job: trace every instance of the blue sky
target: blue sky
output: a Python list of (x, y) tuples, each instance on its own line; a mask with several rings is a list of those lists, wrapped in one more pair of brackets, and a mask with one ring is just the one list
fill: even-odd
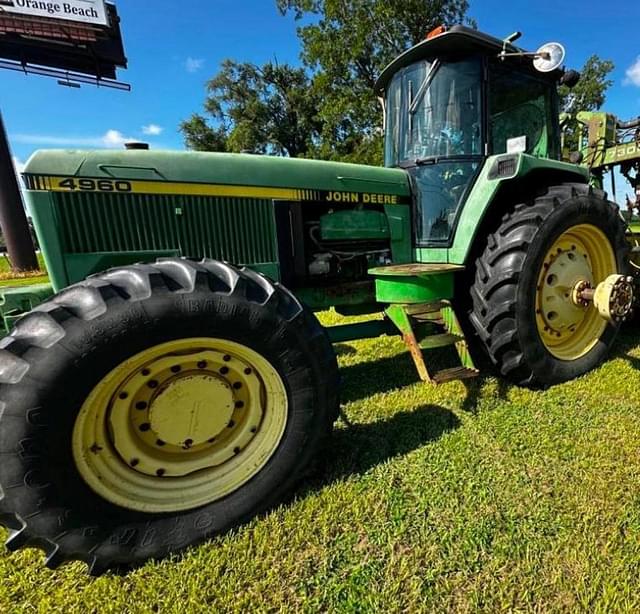
[[(35, 149), (53, 147), (121, 147), (124, 139), (145, 139), (156, 148), (183, 148), (178, 122), (201, 108), (205, 93), (204, 84), (216, 71), (224, 58), (261, 62), (275, 58), (282, 62), (298, 62), (299, 49), (294, 19), (280, 17), (275, 8), (275, 0), (189, 0), (178, 3), (173, 0), (117, 0), (130, 68), (120, 72), (120, 79), (131, 83), (133, 90), (129, 93), (85, 86), (78, 90), (58, 86), (55, 80), (0, 70), (0, 102), (14, 155), (19, 166)], [(525, 33), (519, 45), (533, 49), (545, 42), (557, 39), (567, 47), (567, 66), (579, 68), (592, 52), (615, 62), (614, 85), (609, 93), (606, 109), (626, 119), (640, 114), (640, 41), (636, 35), (640, 19), (640, 3), (635, 0), (610, 0), (604, 7), (601, 1), (587, 0), (579, 3), (521, 0), (471, 0), (470, 15), (476, 19), (481, 30), (502, 37), (518, 29)]]

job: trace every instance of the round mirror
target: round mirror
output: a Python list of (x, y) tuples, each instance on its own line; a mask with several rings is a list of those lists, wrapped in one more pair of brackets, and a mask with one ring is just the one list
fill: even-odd
[(544, 73), (553, 71), (559, 68), (562, 64), (566, 56), (565, 48), (559, 43), (552, 42), (544, 45), (538, 49), (533, 63), (535, 68), (539, 71)]

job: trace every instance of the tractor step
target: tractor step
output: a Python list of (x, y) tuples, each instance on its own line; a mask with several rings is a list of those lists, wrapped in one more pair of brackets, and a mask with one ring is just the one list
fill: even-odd
[(435, 384), (440, 384), (455, 380), (464, 380), (477, 377), (479, 374), (479, 370), (460, 366), (442, 370), (434, 374), (431, 378)]
[[(438, 384), (454, 380), (472, 378), (479, 374), (472, 360), (466, 340), (452, 305), (449, 301), (441, 300), (420, 304), (391, 304), (384, 312), (400, 331), (422, 381)], [(425, 356), (428, 351), (449, 346), (454, 346), (461, 365), (437, 371), (430, 372)]]
[(439, 312), (420, 313), (412, 315), (411, 314), (411, 318), (417, 322), (422, 323), (429, 323), (438, 324), (444, 327), (444, 321), (440, 312)]
[(444, 333), (442, 334), (436, 334), (427, 336), (419, 342), (419, 347), (426, 350), (455, 345), (456, 343), (465, 341), (464, 336), (448, 333)]
[(449, 306), (448, 301), (437, 301), (428, 303), (404, 305), (404, 307), (407, 314), (414, 317), (435, 315), (441, 318), (441, 310)]

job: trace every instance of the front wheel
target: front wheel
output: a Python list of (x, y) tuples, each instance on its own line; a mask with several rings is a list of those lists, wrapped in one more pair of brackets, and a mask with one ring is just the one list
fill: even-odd
[(575, 378), (596, 367), (605, 357), (615, 337), (618, 327), (607, 322), (592, 305), (581, 304), (576, 298), (577, 290), (585, 285), (595, 288), (610, 275), (625, 272), (627, 250), (624, 225), (615, 204), (608, 202), (602, 193), (582, 184), (564, 184), (549, 188), (535, 200), (517, 205), (505, 215), (497, 231), (490, 235), (483, 253), (476, 262), (475, 278), (471, 291), (473, 306), (470, 318), (481, 344), (501, 374), (518, 384), (528, 386), (548, 386)]
[(111, 568), (130, 568), (150, 559), (159, 559), (218, 534), (281, 501), (302, 477), (338, 414), (338, 367), (326, 333), (313, 315), (284, 288), (251, 271), (213, 261), (195, 262), (173, 259), (110, 271), (69, 288), (21, 319), (0, 350), (0, 521), (9, 528), (8, 548), (42, 547), (50, 568), (72, 559), (85, 560), (95, 575)]

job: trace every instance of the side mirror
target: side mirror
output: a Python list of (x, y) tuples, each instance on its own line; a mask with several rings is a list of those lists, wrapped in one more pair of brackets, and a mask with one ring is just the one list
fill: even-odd
[(552, 42), (541, 46), (534, 55), (533, 65), (539, 72), (546, 73), (552, 72), (560, 68), (566, 56), (565, 48), (560, 43)]
[(581, 78), (581, 74), (575, 70), (569, 70), (565, 71), (561, 78), (560, 77), (559, 83), (566, 86), (571, 89), (577, 85)]

